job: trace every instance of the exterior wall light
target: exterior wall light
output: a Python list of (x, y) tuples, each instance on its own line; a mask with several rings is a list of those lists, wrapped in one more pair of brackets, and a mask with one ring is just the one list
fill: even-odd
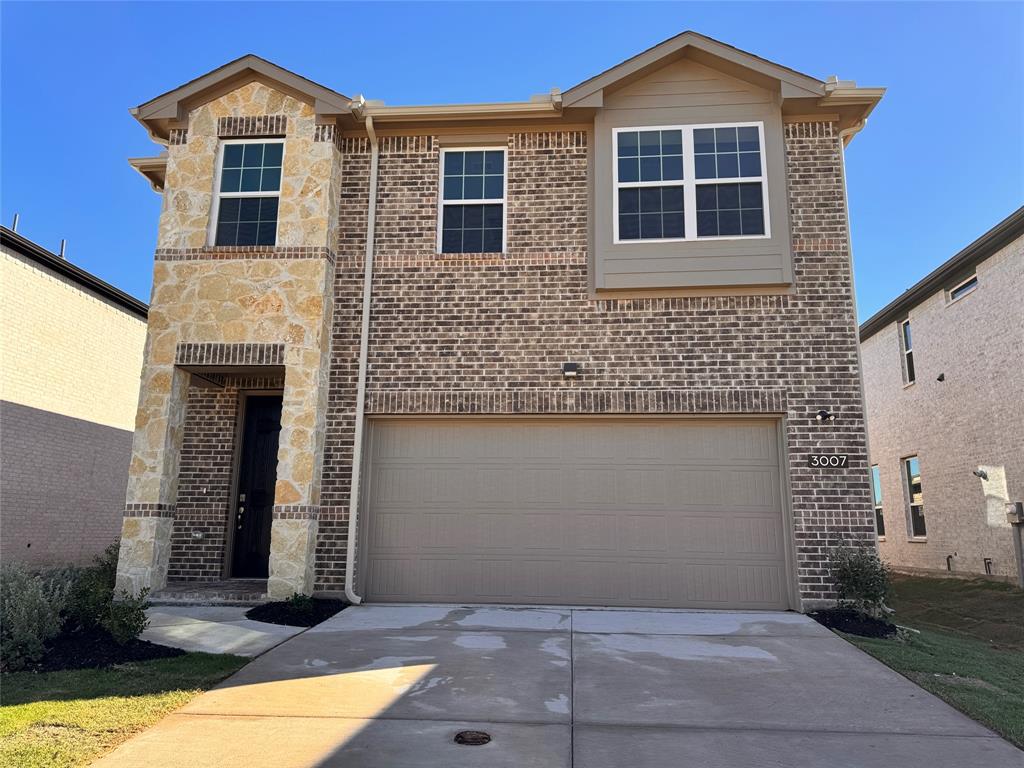
[(561, 370), (564, 378), (575, 378), (580, 375), (582, 367), (580, 363), (566, 362), (562, 364)]
[(821, 422), (834, 422), (836, 419), (836, 415), (824, 409), (818, 411), (815, 417), (816, 421)]

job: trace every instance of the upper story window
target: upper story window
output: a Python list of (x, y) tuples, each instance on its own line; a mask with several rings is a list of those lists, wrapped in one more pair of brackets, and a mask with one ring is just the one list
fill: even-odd
[(502, 253), (505, 248), (506, 151), (502, 148), (483, 148), (479, 149), (443, 149), (441, 153), (442, 174), (438, 231), (438, 249), (440, 253)]
[(276, 244), (278, 210), (283, 160), (284, 140), (223, 140), (218, 160), (217, 188), (211, 220), (213, 224), (212, 243), (219, 246), (272, 246)]
[(915, 382), (915, 374), (913, 352), (911, 328), (909, 318), (900, 324), (900, 337), (901, 349), (904, 360), (903, 370), (905, 383), (910, 384)]
[(918, 456), (911, 456), (903, 460), (904, 479), (906, 483), (910, 534), (916, 538), (924, 538), (927, 534), (923, 505), (922, 483)]
[(871, 474), (873, 505), (875, 514), (877, 535), (881, 538), (885, 538), (885, 528), (883, 511), (882, 496), (880, 477), (880, 470), (877, 464), (871, 467)]
[(953, 302), (972, 292), (977, 288), (978, 282), (976, 274), (972, 276), (950, 289), (949, 294), (949, 301)]
[(649, 241), (685, 241), (768, 236), (767, 193), (762, 122), (724, 125), (669, 126), (614, 129), (614, 242)]

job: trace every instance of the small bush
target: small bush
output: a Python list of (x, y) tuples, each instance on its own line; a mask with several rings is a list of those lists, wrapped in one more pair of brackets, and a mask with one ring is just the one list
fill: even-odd
[(16, 671), (42, 658), (46, 642), (60, 633), (62, 626), (62, 612), (66, 604), (73, 580), (73, 571), (32, 572), (19, 564), (4, 566), (0, 571), (0, 667), (5, 671)]
[(316, 607), (314, 598), (308, 595), (301, 594), (296, 592), (286, 602), (289, 609), (298, 615), (313, 615)]
[(840, 602), (860, 612), (876, 618), (882, 618), (884, 611), (884, 601), (890, 586), (890, 573), (888, 568), (881, 560), (873, 549), (863, 547), (842, 546), (831, 549), (829, 556), (829, 564), (832, 577)]
[(144, 611), (148, 608), (147, 589), (135, 598), (125, 590), (115, 596), (115, 585), (119, 546), (116, 541), (99, 556), (95, 558), (91, 567), (79, 570), (68, 603), (67, 613), (68, 628), (92, 629), (99, 627), (108, 632), (116, 641), (122, 645), (138, 637), (149, 623)]
[(143, 632), (148, 624), (148, 619), (145, 613), (148, 603), (146, 599), (149, 590), (145, 589), (136, 597), (124, 590), (118, 599), (110, 601), (106, 613), (99, 621), (100, 626), (108, 632), (119, 644), (123, 645), (136, 638)]

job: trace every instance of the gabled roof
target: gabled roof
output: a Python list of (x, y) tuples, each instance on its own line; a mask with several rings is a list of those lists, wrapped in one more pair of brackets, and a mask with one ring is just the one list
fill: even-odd
[(563, 107), (567, 109), (588, 107), (597, 109), (603, 105), (604, 91), (619, 88), (643, 77), (679, 59), (686, 58), (779, 94), (784, 113), (803, 116), (826, 115), (840, 123), (840, 129), (858, 129), (884, 94), (883, 88), (858, 88), (855, 83), (831, 78), (826, 82), (755, 55), (693, 31), (684, 31), (571, 88), (562, 95)]
[(315, 108), (318, 122), (331, 122), (351, 111), (351, 99), (345, 96), (253, 54), (248, 54), (129, 110), (131, 114), (145, 126), (155, 140), (167, 140), (171, 128), (182, 127), (186, 124), (189, 109), (213, 99), (252, 81), (260, 81), (310, 104)]
[(863, 323), (858, 330), (861, 344), (891, 323), (903, 318), (911, 309), (960, 278), (966, 278), (972, 268), (1024, 234), (1024, 207), (1021, 207), (930, 273)]
[(62, 258), (5, 226), (0, 226), (0, 244), (48, 269), (71, 280), (83, 289), (107, 300), (144, 321), (148, 318), (148, 305)]
[(621, 85), (641, 77), (664, 66), (674, 59), (687, 57), (747, 80), (763, 85), (782, 83), (784, 97), (823, 97), (825, 93), (825, 82), (767, 60), (693, 31), (684, 31), (571, 88), (563, 94), (563, 104), (568, 107), (590, 99), (605, 88)]

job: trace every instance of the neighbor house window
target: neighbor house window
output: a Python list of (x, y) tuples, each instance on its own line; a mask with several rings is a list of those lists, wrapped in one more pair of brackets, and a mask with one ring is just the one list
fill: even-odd
[(764, 162), (763, 126), (760, 122), (724, 125), (672, 126), (615, 129), (614, 198), (614, 220), (615, 242), (655, 241), (686, 241), (721, 238), (764, 237), (768, 235), (767, 192)]
[(885, 526), (883, 513), (882, 498), (880, 479), (880, 468), (876, 465), (871, 466), (871, 475), (873, 502), (876, 524), (877, 535), (881, 538), (885, 538)]
[(441, 185), (441, 203), (439, 215), (439, 253), (499, 253), (505, 250), (505, 226), (504, 217), (506, 186), (506, 153), (504, 149), (443, 149), (441, 155), (442, 174)]
[(283, 140), (234, 140), (222, 142), (218, 164), (217, 192), (212, 219), (215, 223), (212, 239), (214, 246), (272, 246), (276, 244), (278, 213), (284, 147)]
[(974, 275), (955, 286), (949, 292), (950, 303), (955, 301), (970, 293), (976, 289), (978, 284), (977, 277), (978, 276)]
[(909, 384), (915, 382), (915, 374), (912, 343), (911, 327), (909, 319), (902, 322), (900, 326), (900, 333), (901, 349), (904, 359), (904, 381)]
[(923, 504), (921, 475), (918, 457), (912, 456), (903, 460), (905, 480), (907, 487), (907, 497), (909, 516), (909, 524), (911, 535), (916, 538), (926, 537), (927, 533)]

